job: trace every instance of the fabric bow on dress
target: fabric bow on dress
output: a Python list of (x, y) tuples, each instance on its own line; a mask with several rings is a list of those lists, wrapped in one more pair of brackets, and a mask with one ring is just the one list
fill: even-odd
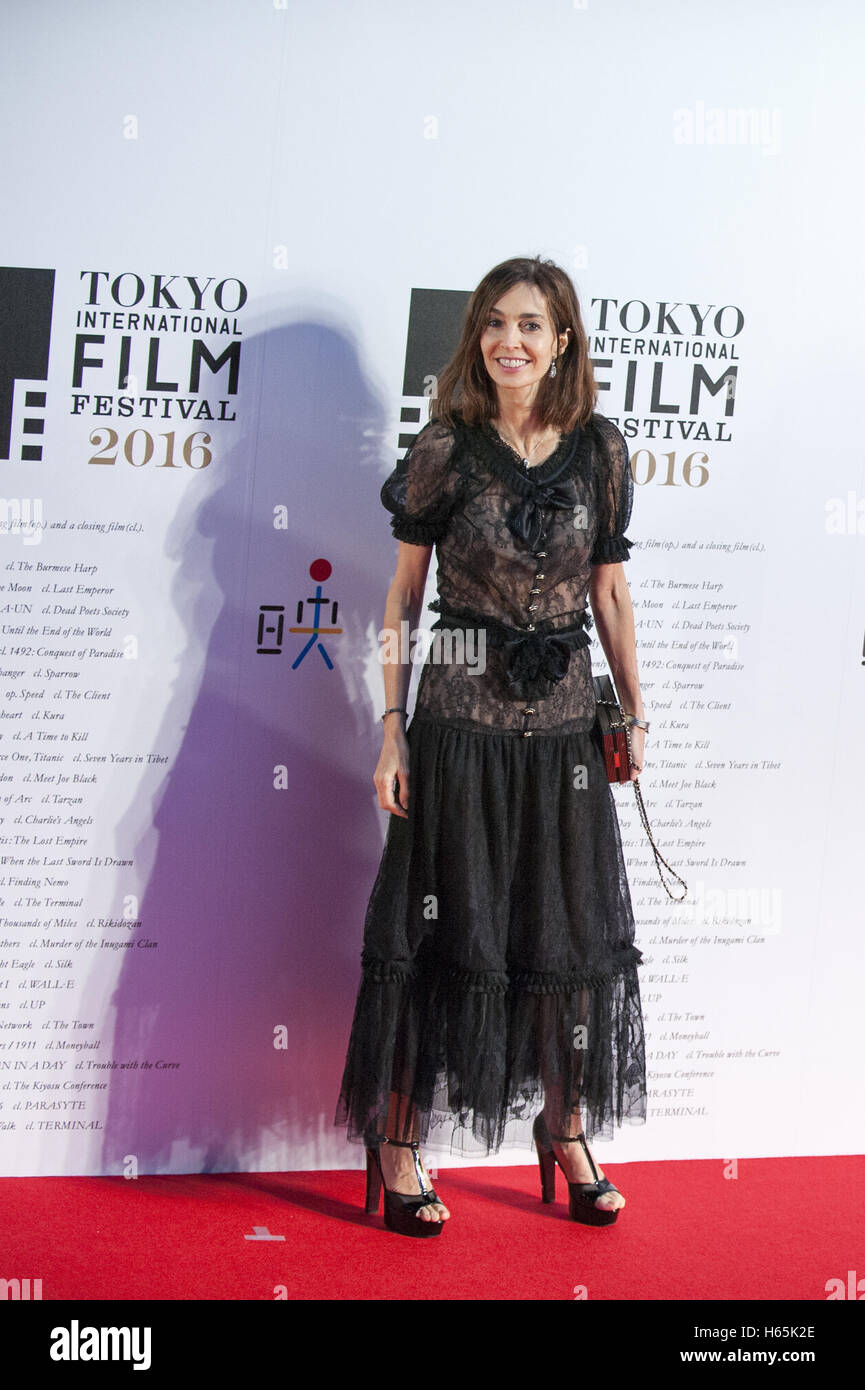
[(535, 632), (506, 640), (502, 645), (506, 656), (506, 673), (509, 684), (524, 689), (546, 689), (546, 683), (557, 683), (567, 673), (572, 646), (572, 642), (552, 632), (545, 633)]
[(543, 537), (545, 527), (542, 513), (544, 509), (573, 510), (578, 499), (573, 481), (569, 479), (547, 483), (524, 479), (529, 488), (522, 499), (508, 514), (507, 525), (512, 534), (533, 550), (537, 549)]

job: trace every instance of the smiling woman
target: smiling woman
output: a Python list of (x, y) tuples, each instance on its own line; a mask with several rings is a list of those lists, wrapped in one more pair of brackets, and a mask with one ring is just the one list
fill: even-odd
[(568, 431), (592, 418), (597, 391), (577, 294), (569, 277), (549, 262), (519, 258), (496, 267), (481, 281), (468, 306), (462, 337), (454, 358), (438, 378), (438, 392), (432, 407), (432, 416), (452, 424), (455, 401), (459, 397), (459, 413), (468, 425), (496, 418), (502, 410), (526, 420), (530, 412), (535, 430)]
[[(486, 366), (492, 380), (497, 382), (501, 371), (509, 378), (520, 374), (519, 383), (520, 387), (539, 383), (551, 366), (556, 354), (555, 338), (545, 310), (543, 297), (535, 286), (519, 285), (504, 294), (491, 312), (481, 338), (481, 348)], [(562, 353), (567, 346), (570, 328), (558, 337), (557, 351)]]
[[(470, 301), (457, 354), (441, 376), (430, 419), (381, 488), (400, 550), (385, 610), (384, 631), (417, 627), (432, 548), (437, 547), (437, 631), (475, 633), (486, 641), (483, 669), (430, 651), (421, 673), (413, 717), (404, 729), (411, 664), (403, 659), (384, 664), (384, 742), (374, 778), (381, 806), (391, 812), (382, 859), (365, 916), (362, 971), (336, 1117), (367, 1149), (367, 1211), (375, 1211), (384, 1184), (386, 1224), (406, 1235), (438, 1235), (451, 1213), (428, 1181), (418, 1144), (451, 1128), (451, 1149), (488, 1153), (531, 1138), (538, 1151), (543, 1199), (552, 1201), (554, 1162), (566, 1172), (573, 1218), (594, 1226), (614, 1222), (625, 1199), (595, 1164), (582, 1131), (581, 1105), (589, 1137), (646, 1117), (645, 1049), (637, 970), (640, 961), (617, 819), (597, 727), (588, 631), (595, 620), (623, 708), (642, 720), (632, 607), (624, 574), (633, 491), (627, 446), (615, 424), (593, 411), (597, 392), (574, 287), (566, 274), (548, 262), (519, 258), (496, 267), (481, 282)], [(632, 728), (633, 776), (642, 769), (643, 729)]]

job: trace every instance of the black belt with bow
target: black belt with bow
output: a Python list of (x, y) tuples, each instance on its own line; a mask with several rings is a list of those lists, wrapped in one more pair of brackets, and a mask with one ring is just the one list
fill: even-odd
[(491, 646), (505, 652), (505, 671), (511, 695), (516, 699), (536, 699), (551, 694), (556, 684), (567, 674), (572, 650), (586, 647), (590, 640), (587, 630), (594, 625), (588, 610), (582, 610), (576, 622), (567, 627), (554, 628), (549, 620), (544, 620), (532, 631), (513, 628), (492, 617), (467, 609), (448, 609), (439, 598), (428, 605), (442, 615), (432, 629), (454, 627), (483, 629)]

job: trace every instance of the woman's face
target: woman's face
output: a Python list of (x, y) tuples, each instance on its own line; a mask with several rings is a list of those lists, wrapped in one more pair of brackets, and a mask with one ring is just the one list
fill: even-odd
[(551, 359), (567, 345), (567, 334), (561, 335), (557, 344), (552, 322), (544, 296), (535, 286), (521, 282), (495, 300), (480, 339), (480, 345), (487, 371), (496, 386), (500, 401), (528, 404), (533, 400), (541, 381), (549, 370)]

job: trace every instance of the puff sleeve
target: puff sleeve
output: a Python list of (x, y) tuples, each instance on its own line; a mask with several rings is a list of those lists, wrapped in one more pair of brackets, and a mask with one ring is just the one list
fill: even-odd
[(392, 514), (391, 525), (394, 536), (397, 540), (423, 546), (433, 545), (444, 537), (452, 513), (461, 496), (461, 475), (456, 464), (457, 442), (455, 431), (442, 422), (430, 420), (420, 431), (381, 488), (381, 503)]
[(614, 563), (628, 560), (632, 543), (624, 534), (631, 518), (633, 499), (633, 481), (626, 441), (617, 427), (604, 417), (596, 417), (599, 445), (597, 452), (598, 478), (597, 499), (599, 523), (594, 546), (590, 558), (592, 564)]

